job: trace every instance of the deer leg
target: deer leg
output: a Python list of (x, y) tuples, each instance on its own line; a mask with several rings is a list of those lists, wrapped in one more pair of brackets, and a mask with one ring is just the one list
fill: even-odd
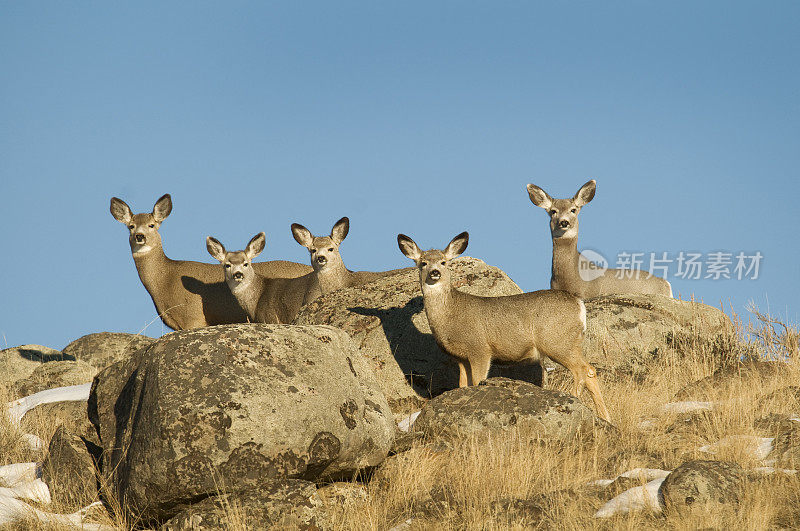
[(476, 385), (487, 378), (491, 361), (491, 355), (488, 353), (483, 353), (478, 357), (469, 360), (471, 376), (471, 385)]
[(459, 387), (465, 387), (469, 385), (468, 375), (467, 368), (467, 361), (458, 360), (459, 372)]

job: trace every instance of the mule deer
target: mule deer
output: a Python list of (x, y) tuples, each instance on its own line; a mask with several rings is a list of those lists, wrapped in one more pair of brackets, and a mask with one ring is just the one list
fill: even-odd
[(398, 235), (398, 242), (401, 252), (416, 263), (428, 322), (438, 345), (459, 363), (459, 387), (477, 384), (487, 377), (492, 360), (515, 362), (527, 360), (536, 362), (543, 355), (569, 369), (574, 376), (576, 397), (585, 386), (590, 392), (597, 412), (604, 419), (610, 422), (610, 415), (603, 400), (594, 368), (583, 357), (582, 348), (586, 325), (586, 310), (582, 300), (564, 291), (545, 290), (507, 296), (481, 297), (461, 292), (452, 286), (449, 262), (465, 251), (468, 243), (468, 232), (463, 232), (455, 237), (444, 250), (422, 251), (412, 239), (402, 234)]
[(302, 225), (295, 223), (291, 225), (292, 234), (298, 243), (309, 250), (312, 266), (317, 276), (321, 293), (325, 294), (342, 288), (359, 286), (398, 272), (400, 270), (394, 270), (381, 272), (353, 271), (348, 270), (344, 264), (339, 251), (339, 246), (346, 237), (349, 231), (349, 217), (343, 217), (334, 224), (330, 236), (313, 236), (309, 230)]
[(533, 204), (546, 210), (550, 218), (550, 226), (553, 248), (551, 288), (567, 291), (583, 299), (610, 294), (655, 294), (672, 297), (672, 290), (669, 282), (646, 271), (610, 269), (592, 271), (578, 268), (584, 267), (590, 263), (577, 251), (578, 225), (578, 215), (582, 207), (591, 201), (595, 195), (596, 181), (591, 179), (581, 187), (572, 199), (554, 199), (542, 189), (532, 184), (527, 185), (529, 196)]
[[(150, 295), (158, 313), (165, 325), (175, 330), (180, 330), (213, 325), (246, 322), (246, 315), (225, 285), (223, 274), (218, 265), (189, 261), (170, 260), (164, 253), (159, 229), (161, 224), (171, 213), (172, 205), (170, 194), (165, 194), (155, 203), (152, 213), (133, 214), (129, 206), (123, 200), (111, 197), (110, 207), (111, 215), (129, 229), (129, 241), (132, 254), (140, 279)], [(308, 273), (312, 269), (305, 265), (283, 261), (255, 264), (256, 269), (266, 276), (277, 277), (294, 277)]]
[(265, 248), (265, 234), (261, 232), (252, 238), (243, 251), (228, 252), (218, 240), (210, 236), (206, 240), (207, 251), (222, 264), (225, 280), (231, 292), (245, 312), (251, 322), (287, 324), (294, 320), (301, 307), (321, 295), (315, 271), (298, 278), (267, 278), (255, 271), (252, 261)]

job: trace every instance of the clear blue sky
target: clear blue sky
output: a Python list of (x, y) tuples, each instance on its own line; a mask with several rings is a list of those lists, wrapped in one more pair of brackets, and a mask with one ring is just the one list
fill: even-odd
[[(134, 268), (124, 227), (109, 215), (109, 197), (120, 196), (137, 212), (150, 210), (158, 196), (171, 192), (175, 208), (161, 230), (168, 257), (212, 262), (203, 240), (212, 234), (230, 248), (242, 248), (254, 233), (266, 231), (265, 259), (308, 260), (307, 252), (293, 241), (288, 225), (296, 221), (324, 234), (340, 216), (349, 215), (352, 229), (341, 250), (350, 269), (378, 270), (409, 266), (395, 244), (397, 232), (409, 233), (422, 247), (442, 247), (461, 230), (470, 230), (469, 254), (503, 268), (525, 291), (549, 287), (551, 247), (546, 213), (530, 204), (524, 185), (532, 181), (557, 197), (571, 196), (588, 178), (598, 179), (597, 195), (581, 214), (579, 247), (597, 250), (614, 261), (618, 251), (763, 253), (759, 280), (686, 280), (669, 277), (676, 292), (741, 312), (749, 299), (794, 323), (798, 320), (800, 256), (797, 242), (800, 150), (800, 4), (794, 2), (135, 2), (0, 2), (0, 268), (0, 346), (34, 343), (60, 348), (83, 334), (100, 331), (140, 331), (156, 314)], [(145, 331), (155, 337), (166, 331), (158, 320)]]

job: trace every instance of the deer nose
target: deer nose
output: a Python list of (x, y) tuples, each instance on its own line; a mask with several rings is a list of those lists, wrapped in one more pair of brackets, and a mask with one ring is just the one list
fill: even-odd
[(139, 233), (138, 233), (136, 234), (135, 234), (134, 238), (137, 243), (141, 244), (145, 242), (145, 237), (143, 234)]
[(561, 220), (558, 225), (562, 228), (568, 228), (569, 226), (569, 221), (565, 220)]
[(430, 270), (429, 277), (430, 279), (435, 281), (440, 279), (441, 275), (440, 271), (435, 269), (431, 271)]
[(325, 265), (327, 262), (327, 258), (324, 256), (321, 255), (317, 257), (317, 263), (320, 265)]
[(233, 279), (237, 280), (242, 280), (244, 276), (242, 272), (238, 271), (232, 275)]

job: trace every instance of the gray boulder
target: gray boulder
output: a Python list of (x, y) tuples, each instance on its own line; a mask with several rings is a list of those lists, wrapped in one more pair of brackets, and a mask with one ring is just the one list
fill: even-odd
[(21, 423), (21, 431), (31, 433), (36, 433), (40, 431), (42, 426), (63, 425), (68, 432), (79, 436), (95, 444), (100, 444), (95, 428), (88, 418), (86, 401), (66, 401), (44, 404), (36, 407), (24, 416)]
[(63, 426), (59, 426), (50, 440), (47, 456), (42, 464), (42, 479), (48, 486), (53, 500), (63, 512), (72, 512), (88, 505), (97, 499), (98, 494), (95, 463), (86, 442), (82, 438), (67, 431)]
[(744, 472), (738, 464), (729, 462), (702, 460), (694, 460), (682, 464), (667, 476), (661, 486), (659, 492), (663, 499), (666, 511), (684, 515), (700, 515), (704, 513), (735, 509), (739, 502), (741, 490), (745, 476)]
[(580, 434), (587, 435), (592, 433), (594, 427), (610, 427), (608, 423), (598, 418), (576, 397), (557, 391), (546, 390), (526, 382), (504, 378), (490, 378), (478, 385), (451, 390), (432, 399), (425, 405), (413, 426), (414, 432), (422, 432), (427, 438), (463, 439), (475, 434), (520, 429), (534, 437), (546, 440), (565, 441), (570, 440)]
[(328, 518), (314, 483), (302, 480), (278, 480), (254, 489), (206, 498), (183, 511), (167, 521), (160, 529), (164, 531), (197, 531), (230, 529), (322, 529), (330, 527)]
[(674, 401), (693, 400), (705, 400), (714, 395), (726, 397), (730, 395), (732, 387), (742, 385), (743, 380), (747, 380), (749, 385), (761, 386), (789, 374), (790, 370), (786, 363), (775, 361), (746, 360), (742, 362), (736, 362), (719, 368), (711, 375), (686, 385), (677, 392), (673, 399)]
[(10, 388), (15, 382), (28, 378), (36, 368), (46, 362), (54, 361), (75, 360), (72, 356), (65, 355), (60, 351), (39, 345), (28, 344), (0, 350), (0, 384)]
[(584, 344), (584, 356), (605, 376), (637, 374), (647, 370), (648, 362), (674, 346), (680, 339), (696, 337), (698, 333), (708, 341), (724, 341), (733, 329), (730, 319), (719, 309), (699, 303), (677, 300), (655, 295), (609, 295), (586, 300), (587, 316), (587, 332)]
[(129, 358), (134, 352), (153, 343), (154, 339), (143, 335), (135, 334), (108, 332), (102, 332), (85, 335), (71, 342), (63, 349), (64, 353), (74, 359), (83, 361), (99, 369), (103, 369), (115, 362)]
[(115, 496), (146, 521), (167, 519), (194, 501), (218, 492), (220, 477), (231, 492), (257, 487), (267, 480), (293, 478), (311, 480), (349, 476), (360, 469), (380, 464), (392, 445), (395, 428), (391, 413), (369, 366), (343, 331), (331, 327), (252, 324), (234, 324), (169, 333), (150, 346), (135, 353), (131, 359), (110, 366), (96, 376), (89, 401), (89, 417), (98, 429), (104, 450), (103, 469), (107, 484), (113, 487)]
[[(294, 324), (320, 324), (336, 326), (350, 335), (372, 367), (392, 409), (398, 419), (420, 408), (424, 399), (434, 396), (458, 386), (458, 365), (451, 357), (443, 353), (434, 340), (425, 315), (417, 270), (410, 268), (359, 287), (342, 289), (323, 296), (302, 308)], [(501, 296), (521, 293), (520, 288), (502, 271), (475, 258), (461, 257), (452, 262), (453, 282), (459, 289), (472, 294), (487, 296)], [(517, 364), (504, 367), (494, 366), (489, 376), (507, 376), (541, 383), (541, 366)]]
[(85, 362), (77, 360), (78, 361), (56, 361), (39, 364), (28, 377), (15, 383), (15, 393), (21, 397), (27, 396), (40, 391), (59, 387), (90, 383), (97, 372), (95, 367)]

